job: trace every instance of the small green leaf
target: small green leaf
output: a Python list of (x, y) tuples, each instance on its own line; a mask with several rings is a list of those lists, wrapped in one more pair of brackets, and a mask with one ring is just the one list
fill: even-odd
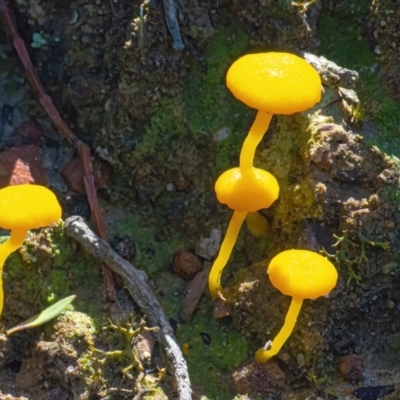
[(76, 297), (76, 295), (72, 295), (59, 301), (36, 315), (30, 318), (22, 323), (17, 325), (6, 332), (8, 336), (15, 332), (22, 330), (36, 327), (41, 325), (53, 319), (59, 315), (65, 308), (69, 306)]

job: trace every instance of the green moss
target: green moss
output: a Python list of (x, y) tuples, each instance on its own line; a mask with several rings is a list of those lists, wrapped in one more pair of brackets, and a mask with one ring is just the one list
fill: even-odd
[(51, 303), (57, 298), (62, 298), (68, 296), (70, 293), (69, 282), (67, 272), (63, 270), (49, 270), (48, 280), (49, 284), (46, 288), (46, 292), (47, 292), (46, 296), (47, 300)]
[[(40, 310), (57, 301), (72, 294), (77, 294), (77, 299), (74, 303), (74, 307), (84, 312), (89, 312), (95, 319), (101, 314), (102, 300), (102, 294), (100, 289), (102, 285), (102, 274), (97, 261), (80, 252), (76, 252), (76, 244), (66, 237), (63, 224), (61, 223), (55, 227), (29, 234), (22, 249), (11, 254), (6, 261), (4, 271), (5, 303), (5, 314), (7, 314), (8, 301), (12, 300), (33, 305), (36, 309)], [(13, 290), (9, 290), (12, 286)]]
[[(251, 349), (246, 339), (237, 331), (232, 328), (229, 323), (214, 319), (211, 312), (210, 299), (207, 297), (203, 302), (203, 304), (189, 324), (182, 324), (178, 329), (177, 334), (177, 338), (180, 344), (189, 343), (188, 353), (186, 357), (193, 387), (209, 399), (216, 400), (228, 400), (232, 398), (230, 390), (230, 376), (234, 368), (252, 356), (254, 349)], [(202, 333), (208, 334), (211, 338), (211, 342), (208, 346), (202, 339)]]
[(388, 348), (387, 355), (386, 359), (391, 363), (395, 363), (398, 361), (400, 354), (400, 333), (396, 333), (392, 335), (388, 341), (389, 343)]
[(398, 135), (398, 127), (400, 123), (400, 105), (390, 96), (382, 85), (378, 71), (372, 72), (371, 67), (377, 62), (368, 40), (368, 35), (364, 28), (370, 13), (368, 4), (362, 0), (354, 0), (351, 7), (346, 7), (337, 12), (330, 12), (320, 18), (318, 26), (318, 35), (322, 42), (317, 51), (322, 55), (344, 67), (356, 70), (361, 75), (356, 90), (360, 98), (361, 106), (358, 111), (362, 116), (364, 120), (374, 120), (379, 131), (376, 137), (370, 139), (371, 145), (376, 145), (383, 151), (393, 156), (400, 157), (400, 139)]
[(388, 154), (393, 155), (399, 158), (400, 156), (400, 144), (399, 131), (398, 131), (400, 124), (400, 106), (395, 100), (386, 95), (380, 100), (375, 117), (375, 121), (377, 125), (380, 135), (377, 139), (376, 143), (380, 149)]
[[(234, 368), (251, 358), (256, 350), (239, 331), (232, 327), (231, 323), (227, 321), (214, 319), (212, 313), (212, 301), (208, 295), (204, 294), (196, 310), (188, 322), (179, 324), (176, 334), (177, 340), (181, 346), (185, 343), (189, 345), (188, 353), (185, 357), (188, 363), (189, 373), (194, 391), (206, 399), (215, 400), (230, 400), (232, 396), (230, 389), (230, 376)], [(179, 321), (179, 313), (185, 289), (187, 283), (177, 278), (168, 272), (163, 272), (157, 278), (157, 292), (160, 303), (165, 312), (167, 317)], [(209, 334), (211, 342), (208, 346), (202, 338), (201, 333)]]
[(116, 224), (116, 229), (120, 235), (126, 234), (132, 237), (135, 241), (137, 254), (135, 262), (135, 267), (143, 270), (151, 276), (154, 276), (156, 272), (170, 264), (173, 258), (173, 254), (180, 248), (187, 248), (189, 244), (187, 238), (176, 234), (169, 236), (168, 227), (165, 227), (166, 231), (158, 230), (155, 223), (149, 220), (145, 221), (139, 218), (139, 215), (131, 215)]
[[(176, 147), (176, 144), (189, 130), (191, 137), (198, 138), (204, 136), (211, 138), (223, 128), (229, 130), (228, 150), (237, 153), (247, 124), (251, 121), (250, 110), (231, 95), (225, 84), (225, 74), (230, 64), (241, 54), (248, 44), (248, 38), (240, 28), (223, 27), (213, 38), (205, 54), (207, 65), (197, 63), (190, 72), (188, 81), (183, 94), (177, 93), (173, 97), (167, 96), (163, 97), (157, 110), (151, 117), (144, 129), (143, 134), (134, 151), (135, 158), (158, 153), (158, 157), (171, 152), (171, 148)], [(218, 150), (224, 150), (223, 146), (219, 146)], [(226, 165), (225, 160), (221, 164)]]
[[(221, 27), (210, 43), (205, 53), (206, 65), (195, 65), (191, 72), (191, 79), (188, 83), (184, 94), (185, 110), (188, 126), (192, 134), (196, 137), (204, 136), (215, 139), (217, 143), (215, 150), (215, 164), (219, 172), (237, 163), (239, 151), (243, 140), (247, 132), (248, 127), (252, 121), (254, 112), (234, 97), (226, 87), (225, 78), (227, 70), (234, 60), (241, 56), (248, 45), (248, 38), (240, 27), (231, 27)], [(224, 131), (227, 137), (223, 140), (217, 137)]]
[(88, 344), (93, 345), (94, 341), (94, 336), (96, 332), (99, 333), (92, 318), (86, 314), (81, 312), (73, 311), (65, 311), (58, 317), (56, 326), (57, 330), (57, 334), (69, 340), (74, 340), (82, 338), (84, 342)]
[(302, 181), (297, 184), (291, 185), (282, 185), (280, 195), (280, 200), (276, 210), (276, 218), (282, 221), (282, 229), (291, 232), (295, 230), (298, 225), (298, 222), (306, 218), (319, 218), (323, 209), (316, 206), (316, 202), (314, 188), (310, 182), (306, 181)]
[(400, 194), (400, 189), (396, 187), (392, 186), (388, 186), (382, 190), (382, 194), (381, 195), (383, 200), (388, 203), (393, 205), (395, 204), (399, 204)]
[(358, 70), (371, 67), (375, 62), (375, 56), (370, 48), (367, 33), (362, 29), (369, 13), (368, 3), (363, 0), (354, 0), (351, 7), (344, 7), (342, 10), (329, 12), (319, 18), (318, 23), (318, 35), (321, 40), (321, 44), (318, 48), (318, 53), (322, 55), (344, 67)]
[(184, 123), (184, 115), (180, 98), (173, 98), (165, 96), (161, 101), (157, 110), (151, 117), (149, 123), (145, 126), (143, 134), (133, 153), (136, 157), (140, 158), (144, 156), (155, 155), (156, 153), (165, 152), (166, 149), (171, 149), (171, 144), (175, 143), (184, 135), (186, 131)]

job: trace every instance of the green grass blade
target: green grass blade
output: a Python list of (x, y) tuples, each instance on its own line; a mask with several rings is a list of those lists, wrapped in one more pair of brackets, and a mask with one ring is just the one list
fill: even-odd
[(36, 327), (41, 325), (53, 319), (59, 315), (63, 310), (71, 304), (76, 297), (76, 295), (72, 295), (59, 301), (41, 312), (40, 313), (17, 325), (6, 332), (8, 336), (15, 332)]

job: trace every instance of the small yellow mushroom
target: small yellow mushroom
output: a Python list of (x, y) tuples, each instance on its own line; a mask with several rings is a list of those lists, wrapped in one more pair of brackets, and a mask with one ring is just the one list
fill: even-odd
[(279, 186), (275, 177), (267, 171), (257, 168), (252, 167), (247, 169), (233, 168), (226, 171), (219, 177), (215, 185), (215, 189), (218, 200), (223, 204), (227, 204), (228, 207), (236, 211), (255, 212), (261, 209), (269, 208), (274, 201), (278, 198), (279, 192)]
[(230, 222), (218, 256), (213, 265), (209, 277), (209, 289), (212, 297), (215, 298), (219, 295), (222, 295), (221, 278), (223, 270), (228, 261), (243, 222), (248, 212), (254, 212), (263, 208), (267, 208), (278, 198), (279, 192), (279, 186), (275, 177), (266, 171), (252, 167), (247, 169), (233, 168), (226, 171), (219, 177), (216, 183), (215, 188), (218, 200), (222, 203), (227, 204), (234, 212)]
[(283, 326), (273, 341), (272, 345), (261, 348), (255, 353), (255, 361), (261, 363), (265, 362), (278, 353), (292, 332), (294, 327), (304, 299), (314, 299), (329, 294), (336, 285), (338, 277), (337, 271), (333, 264), (321, 255), (317, 253), (307, 250), (288, 250), (280, 253), (271, 260), (267, 271), (272, 285), (284, 294), (293, 297)]
[(9, 186), (0, 190), (0, 227), (7, 230), (11, 230), (10, 238), (0, 246), (0, 316), (3, 308), (3, 291), (2, 274), (4, 262), (11, 253), (21, 247), (25, 239), (28, 230), (44, 227), (56, 222), (61, 218), (61, 208), (56, 197), (50, 190), (45, 187), (36, 185), (23, 184), (21, 185)]
[(182, 352), (182, 353), (185, 357), (188, 356), (189, 352), (189, 343), (185, 343), (187, 342), (183, 343), (181, 348)]
[(235, 97), (250, 107), (258, 110), (256, 118), (244, 142), (240, 157), (240, 168), (247, 168), (252, 166), (256, 147), (269, 127), (273, 114), (289, 115), (298, 112), (304, 111), (312, 107), (320, 101), (322, 89), (320, 76), (316, 70), (305, 60), (291, 53), (279, 52), (267, 52), (245, 55), (234, 62), (227, 72), (226, 84)]

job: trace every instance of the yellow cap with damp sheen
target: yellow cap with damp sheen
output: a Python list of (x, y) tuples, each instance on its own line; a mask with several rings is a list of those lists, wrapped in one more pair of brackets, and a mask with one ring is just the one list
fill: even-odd
[(271, 114), (279, 114), (288, 115), (306, 110), (312, 107), (320, 101), (322, 90), (321, 80), (317, 71), (305, 60), (291, 53), (279, 52), (268, 52), (245, 55), (234, 62), (228, 71), (226, 79), (227, 86), (236, 98), (240, 100), (250, 107)]

